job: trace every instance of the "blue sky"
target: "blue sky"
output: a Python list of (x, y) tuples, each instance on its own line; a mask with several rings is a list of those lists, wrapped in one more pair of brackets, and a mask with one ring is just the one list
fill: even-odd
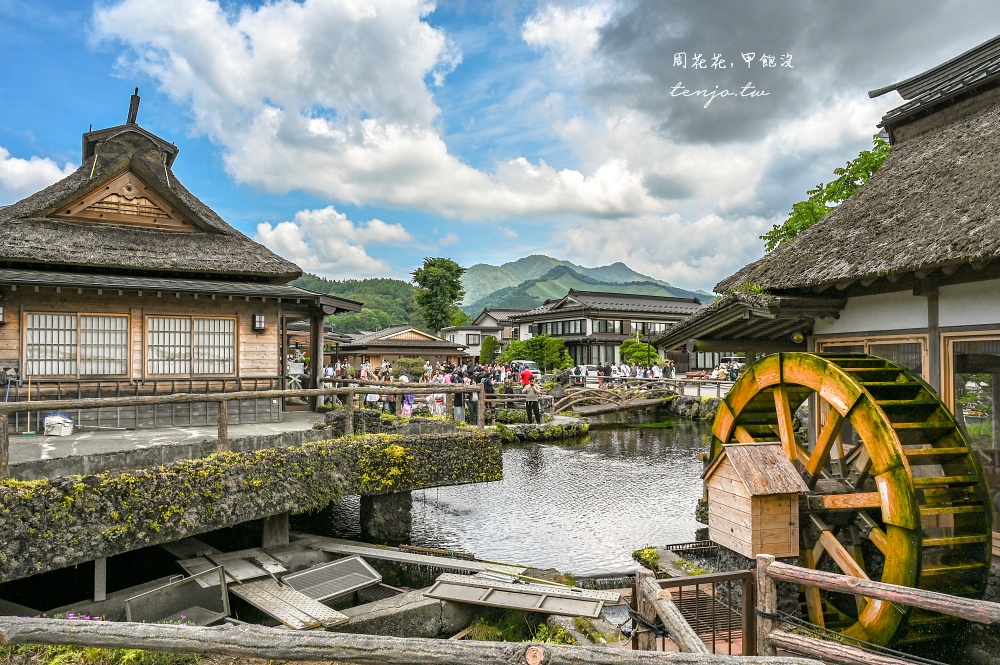
[(79, 165), (82, 132), (124, 123), (132, 88), (141, 88), (140, 125), (181, 147), (173, 170), (186, 186), (237, 228), (312, 272), (335, 278), (408, 275), (426, 256), (448, 256), (463, 264), (500, 263), (538, 252), (594, 267), (622, 260), (635, 269), (686, 288), (707, 288), (763, 253), (758, 236), (780, 220), (804, 193), (869, 144), (881, 114), (901, 102), (895, 92), (871, 101), (866, 92), (926, 69), (1000, 33), (1000, 4), (990, 0), (798, 0), (605, 0), (589, 2), (342, 0), (252, 3), (204, 0), (0, 1), (0, 205), (11, 203), (65, 176)]

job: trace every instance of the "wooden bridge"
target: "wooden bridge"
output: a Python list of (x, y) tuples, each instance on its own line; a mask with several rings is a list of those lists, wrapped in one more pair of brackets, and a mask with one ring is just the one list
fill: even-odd
[(615, 378), (595, 382), (591, 376), (584, 385), (572, 386), (566, 389), (566, 395), (555, 400), (551, 411), (557, 414), (571, 409), (581, 415), (594, 415), (616, 411), (640, 409), (660, 405), (679, 395), (703, 397), (723, 397), (732, 385), (730, 381), (682, 379)]

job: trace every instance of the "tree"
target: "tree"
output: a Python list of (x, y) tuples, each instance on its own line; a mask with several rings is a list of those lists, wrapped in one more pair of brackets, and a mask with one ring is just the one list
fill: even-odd
[(450, 259), (446, 258), (425, 258), (422, 267), (413, 272), (413, 281), (417, 286), (414, 298), (420, 309), (422, 318), (430, 331), (436, 334), (443, 328), (451, 324), (458, 308), (457, 304), (464, 295), (460, 279), (465, 269)]
[(783, 224), (773, 226), (772, 230), (759, 237), (765, 241), (765, 250), (769, 252), (782, 243), (791, 239), (820, 220), (838, 205), (856, 192), (879, 169), (891, 150), (890, 144), (875, 136), (872, 149), (863, 151), (855, 159), (848, 162), (845, 167), (835, 169), (836, 179), (827, 184), (820, 183), (816, 188), (807, 191), (808, 199), (794, 204), (788, 218)]
[(630, 338), (623, 341), (620, 346), (620, 353), (623, 360), (629, 364), (633, 364), (650, 366), (659, 360), (659, 355), (655, 347), (647, 343), (635, 340)]
[(483, 336), (480, 352), (480, 361), (489, 364), (495, 361), (497, 354), (497, 341), (495, 337), (491, 336)]
[(514, 360), (530, 360), (535, 362), (543, 373), (553, 370), (572, 366), (573, 362), (565, 348), (565, 341), (560, 338), (551, 337), (544, 335), (536, 335), (526, 340), (512, 340), (506, 351), (500, 356), (500, 361), (505, 363)]

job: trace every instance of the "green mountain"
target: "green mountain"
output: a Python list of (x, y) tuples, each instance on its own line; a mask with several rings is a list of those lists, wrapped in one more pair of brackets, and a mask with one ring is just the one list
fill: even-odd
[[(529, 309), (540, 306), (545, 300), (561, 298), (571, 289), (583, 291), (612, 292), (691, 298), (697, 298), (704, 303), (710, 302), (713, 297), (704, 293), (687, 291), (650, 278), (621, 282), (609, 282), (582, 274), (564, 265), (559, 265), (535, 279), (528, 279), (514, 286), (499, 289), (461, 307), (471, 318), (487, 307)], [(612, 275), (626, 275), (635, 272), (620, 263), (596, 270), (610, 270)]]
[(313, 275), (306, 274), (292, 282), (292, 284), (317, 292), (363, 302), (362, 312), (341, 314), (334, 317), (327, 317), (327, 322), (333, 325), (336, 331), (344, 333), (379, 330), (393, 325), (408, 324), (422, 329), (423, 324), (419, 311), (414, 301), (415, 286), (399, 279), (379, 278), (359, 280), (329, 280)]
[[(541, 280), (555, 268), (566, 268), (578, 275), (596, 281), (586, 283), (590, 286), (600, 283), (619, 286), (636, 283), (657, 284), (670, 292), (660, 295), (675, 295), (679, 297), (699, 297), (705, 303), (714, 298), (706, 292), (692, 292), (677, 288), (668, 283), (637, 272), (621, 262), (595, 268), (588, 268), (542, 255), (533, 255), (497, 266), (486, 264), (476, 264), (468, 268), (462, 278), (465, 295), (462, 305), (463, 310), (470, 311), (480, 302), (488, 302), (490, 306), (499, 307), (492, 299), (492, 294), (516, 287), (526, 282)], [(564, 290), (558, 294), (549, 297), (560, 297), (566, 294)], [(613, 291), (616, 289), (599, 289)]]

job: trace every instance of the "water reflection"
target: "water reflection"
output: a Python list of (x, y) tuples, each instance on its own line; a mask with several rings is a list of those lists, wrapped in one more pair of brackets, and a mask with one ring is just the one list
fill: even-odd
[(695, 457), (704, 448), (708, 429), (683, 420), (666, 429), (608, 429), (595, 431), (579, 445), (536, 444), (508, 447), (504, 452), (504, 480), (492, 483), (414, 491), (412, 544), (471, 552), (482, 558), (556, 568), (579, 575), (618, 574), (634, 570), (631, 552), (641, 546), (693, 540), (698, 523), (694, 519), (694, 506), (701, 492), (701, 464)]

